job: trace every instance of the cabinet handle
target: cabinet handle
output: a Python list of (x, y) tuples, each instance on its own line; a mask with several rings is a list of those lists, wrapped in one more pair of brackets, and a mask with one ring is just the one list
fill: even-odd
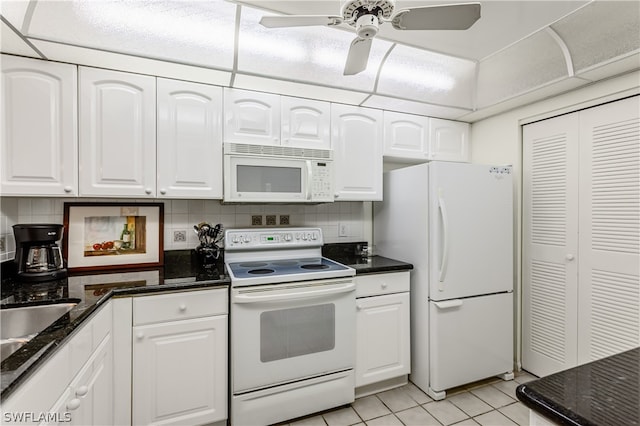
[(74, 398), (67, 403), (66, 408), (69, 410), (75, 410), (79, 407), (81, 403), (80, 399), (76, 398)]
[(361, 304), (357, 304), (357, 310), (362, 310), (362, 305)]
[(160, 191), (161, 194), (164, 195), (167, 193), (166, 189), (164, 188), (163, 187)]
[(574, 255), (570, 253), (565, 256), (566, 260), (570, 261), (574, 260)]
[(185, 312), (187, 309), (186, 303), (185, 305), (184, 303), (179, 305), (179, 309), (181, 312)]
[(337, 198), (335, 199), (339, 198), (339, 194), (337, 192), (335, 195), (334, 193), (334, 198)]
[(146, 188), (145, 191), (145, 193), (149, 195), (153, 193), (151, 192), (153, 192), (151, 188)]
[(77, 397), (81, 397), (86, 395), (87, 394), (89, 389), (88, 386), (84, 385), (78, 388), (75, 393)]
[(140, 331), (136, 333), (136, 337), (138, 340), (142, 340), (144, 337), (144, 333), (141, 331)]
[(65, 185), (64, 190), (66, 193), (71, 193), (73, 189), (71, 186), (66, 186)]
[(388, 286), (388, 284), (386, 283), (382, 283), (381, 286), (382, 289), (386, 289)]

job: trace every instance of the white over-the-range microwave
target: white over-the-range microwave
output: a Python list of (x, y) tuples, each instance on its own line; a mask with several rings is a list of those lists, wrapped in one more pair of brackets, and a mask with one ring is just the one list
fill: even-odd
[(334, 201), (333, 153), (331, 150), (298, 148), (291, 147), (234, 143), (224, 143), (224, 202), (236, 203), (240, 202), (257, 203), (267, 202), (282, 203), (321, 203)]

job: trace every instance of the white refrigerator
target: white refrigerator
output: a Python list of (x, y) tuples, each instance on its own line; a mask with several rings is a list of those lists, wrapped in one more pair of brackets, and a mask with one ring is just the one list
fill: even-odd
[(511, 167), (445, 162), (432, 162), (385, 172), (383, 202), (374, 203), (374, 243), (377, 254), (412, 263), (414, 268), (411, 272), (411, 381), (437, 400), (445, 398), (448, 389), (493, 376), (500, 376), (507, 380), (513, 378), (514, 283), (513, 226), (513, 188)]

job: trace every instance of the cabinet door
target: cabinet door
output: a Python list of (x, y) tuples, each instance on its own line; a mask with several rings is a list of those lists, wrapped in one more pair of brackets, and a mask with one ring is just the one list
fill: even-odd
[(157, 145), (158, 167), (158, 198), (222, 198), (222, 88), (213, 86), (158, 78), (157, 83), (157, 96), (158, 130)]
[(290, 97), (281, 97), (282, 117), (282, 145), (295, 147), (317, 149), (331, 149), (330, 130), (330, 103), (326, 102)]
[(428, 117), (419, 116), (388, 111), (384, 111), (384, 156), (395, 157), (393, 158), (404, 159), (427, 160), (428, 153), (429, 121)]
[(113, 371), (111, 337), (103, 341), (90, 360), (72, 382), (69, 389), (68, 399), (64, 408), (70, 413), (70, 424), (82, 426), (87, 425), (104, 425), (113, 424)]
[(578, 237), (578, 114), (575, 113), (523, 126), (523, 260), (522, 264), (523, 298), (522, 315), (523, 351), (522, 358), (523, 368), (540, 377), (575, 366), (577, 355), (577, 329), (576, 320), (578, 313), (577, 297), (578, 291), (577, 261)]
[(357, 387), (409, 374), (410, 370), (409, 292), (356, 299), (357, 312), (356, 323), (357, 323), (355, 380)]
[(69, 196), (78, 194), (77, 93), (77, 68), (73, 65), (2, 55), (2, 85), (0, 149), (2, 195), (28, 195)]
[(469, 162), (469, 124), (467, 123), (453, 121), (434, 118), (430, 118), (429, 155), (429, 159), (434, 160), (465, 162)]
[(154, 197), (156, 192), (156, 94), (154, 77), (83, 67), (79, 67), (80, 90), (79, 123), (80, 133), (80, 196)]
[(383, 111), (346, 105), (332, 104), (332, 116), (331, 120), (332, 132), (332, 144), (334, 152), (334, 162), (336, 197), (336, 201), (382, 201), (382, 180), (383, 166), (382, 147), (383, 125)]
[(280, 115), (281, 111), (280, 102), (280, 96), (273, 94), (226, 88), (224, 92), (224, 121), (224, 141), (227, 142), (272, 145), (280, 145)]
[(133, 364), (133, 424), (172, 424), (181, 425), (210, 423), (227, 418), (227, 315), (194, 319), (134, 327)]

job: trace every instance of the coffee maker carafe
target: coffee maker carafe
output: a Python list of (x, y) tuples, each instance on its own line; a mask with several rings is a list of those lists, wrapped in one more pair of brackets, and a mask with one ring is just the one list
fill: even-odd
[(17, 265), (17, 276), (19, 280), (31, 282), (38, 282), (54, 280), (66, 277), (67, 273), (60, 248), (57, 243), (62, 237), (63, 224), (18, 224), (13, 226), (16, 243), (16, 252), (15, 261)]

